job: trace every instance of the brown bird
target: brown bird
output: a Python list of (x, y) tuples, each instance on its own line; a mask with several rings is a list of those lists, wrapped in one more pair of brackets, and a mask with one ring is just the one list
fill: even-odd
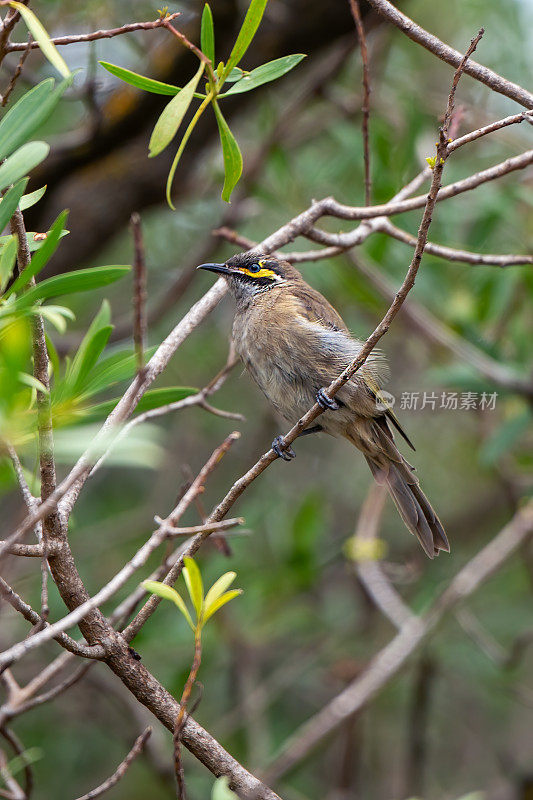
[[(404, 458), (396, 447), (390, 425), (394, 426), (410, 446), (415, 449), (392, 412), (382, 401), (379, 390), (387, 371), (383, 355), (375, 350), (354, 377), (331, 399), (324, 390), (357, 355), (362, 343), (352, 337), (340, 316), (324, 297), (305, 282), (299, 272), (289, 263), (271, 256), (245, 254), (234, 255), (223, 264), (202, 264), (199, 268), (223, 275), (236, 301), (233, 335), (235, 346), (249, 373), (269, 400), (285, 419), (293, 425), (316, 401), (326, 410), (319, 418), (319, 424), (305, 430), (302, 435), (322, 431), (337, 437), (345, 437), (363, 453), (377, 483), (386, 485), (408, 530), (417, 537), (426, 554), (432, 559), (441, 549), (449, 552), (449, 544), (441, 523), (421, 489), (413, 468)], [(279, 435), (271, 444), (278, 457), (288, 460), (296, 456), (292, 448), (281, 449)]]

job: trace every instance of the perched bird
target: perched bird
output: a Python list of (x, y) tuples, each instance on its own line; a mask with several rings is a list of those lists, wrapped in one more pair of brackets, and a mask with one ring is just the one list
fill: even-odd
[[(219, 274), (225, 278), (236, 302), (233, 335), (234, 344), (249, 373), (269, 400), (285, 419), (293, 424), (317, 401), (325, 410), (316, 423), (301, 434), (323, 431), (336, 437), (345, 437), (363, 453), (376, 481), (386, 485), (408, 530), (417, 537), (426, 554), (432, 559), (441, 549), (449, 552), (449, 544), (441, 523), (421, 489), (413, 468), (404, 458), (396, 447), (390, 425), (394, 426), (410, 446), (415, 449), (391, 410), (381, 402), (379, 388), (387, 371), (382, 353), (374, 351), (355, 376), (330, 399), (325, 389), (357, 355), (362, 343), (352, 337), (340, 316), (324, 297), (305, 282), (299, 272), (289, 263), (268, 255), (252, 255), (245, 253), (232, 256), (225, 264), (209, 263), (197, 267)], [(279, 457), (289, 461), (295, 454), (292, 448), (282, 449), (280, 435), (271, 444)]]

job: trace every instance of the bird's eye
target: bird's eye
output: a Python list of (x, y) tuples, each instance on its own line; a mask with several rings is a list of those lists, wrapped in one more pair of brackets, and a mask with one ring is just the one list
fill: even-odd
[(256, 273), (259, 272), (261, 268), (260, 268), (259, 264), (253, 264), (249, 267), (249, 271), (252, 273)]

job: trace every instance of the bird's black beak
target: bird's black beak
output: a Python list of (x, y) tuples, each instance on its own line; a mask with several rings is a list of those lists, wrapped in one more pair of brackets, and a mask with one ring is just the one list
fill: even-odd
[(228, 274), (232, 272), (225, 264), (215, 263), (204, 263), (206, 264), (199, 265), (196, 269), (202, 269), (210, 271), (215, 273)]

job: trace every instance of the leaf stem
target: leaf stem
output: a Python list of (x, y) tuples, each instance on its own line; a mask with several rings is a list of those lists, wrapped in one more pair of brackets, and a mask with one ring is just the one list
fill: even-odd
[(171, 188), (175, 173), (184, 148), (191, 134), (199, 119), (211, 101), (215, 97), (215, 93), (212, 89), (199, 106), (187, 128), (182, 139), (168, 175), (166, 189), (166, 196), (167, 202), (171, 209), (176, 210), (171, 199)]

